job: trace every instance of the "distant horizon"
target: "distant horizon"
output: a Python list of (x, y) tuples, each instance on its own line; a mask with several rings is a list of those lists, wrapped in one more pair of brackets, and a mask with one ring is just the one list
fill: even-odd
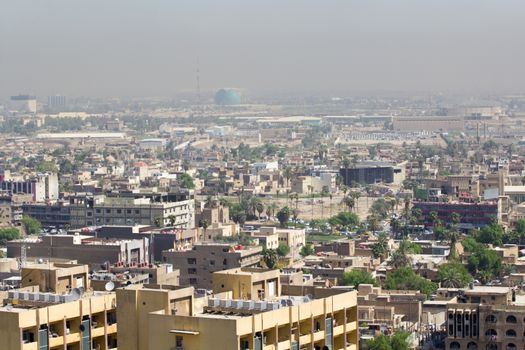
[(26, 93), (47, 96), (60, 92), (67, 96), (113, 97), (172, 96), (185, 91), (196, 91), (199, 79), (201, 92), (230, 86), (243, 88), (254, 93), (263, 92), (325, 91), (337, 94), (369, 94), (375, 91), (414, 93), (476, 94), (525, 94), (525, 48), (521, 43), (525, 42), (525, 2), (518, 0), (491, 1), (487, 0), (397, 0), (357, 1), (278, 0), (170, 1), (95, 0), (74, 2), (66, 0), (19, 0), (5, 3), (0, 14), (0, 97)]

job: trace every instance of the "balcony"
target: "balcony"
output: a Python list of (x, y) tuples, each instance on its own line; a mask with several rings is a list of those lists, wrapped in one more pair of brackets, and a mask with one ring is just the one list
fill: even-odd
[(36, 342), (30, 342), (32, 343), (27, 343), (23, 344), (22, 350), (38, 350), (38, 343)]
[(341, 326), (337, 326), (333, 328), (333, 335), (335, 336), (340, 335), (344, 333), (344, 325), (339, 325)]
[(63, 345), (64, 339), (64, 337), (55, 334), (56, 336), (50, 334), (49, 337), (49, 347), (52, 348), (54, 347)]

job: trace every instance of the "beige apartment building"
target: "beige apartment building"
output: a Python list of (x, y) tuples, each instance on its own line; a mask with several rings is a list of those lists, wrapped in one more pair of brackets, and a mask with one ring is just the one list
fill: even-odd
[[(27, 286), (20, 289), (0, 293), (1, 302), (0, 309), (0, 349), (13, 350), (83, 350), (87, 349), (108, 350), (117, 350), (116, 297), (115, 293), (109, 293), (101, 292), (93, 293), (89, 291), (89, 283), (87, 279), (87, 266), (75, 264), (52, 264), (48, 267), (46, 263), (25, 266), (22, 271), (22, 283)], [(40, 287), (44, 288), (43, 292)]]
[[(303, 349), (314, 350), (329, 349), (340, 350), (345, 349), (356, 350), (358, 342), (356, 292), (347, 292), (335, 289), (326, 291), (322, 297), (312, 299), (301, 294), (284, 296), (277, 294), (273, 297), (258, 300), (244, 299), (234, 299), (231, 295), (242, 295), (238, 289), (245, 277), (232, 271), (217, 278), (217, 283), (224, 279), (231, 279), (230, 285), (233, 290), (226, 292), (215, 291), (214, 295), (196, 298), (192, 287), (178, 289), (161, 286), (119, 289), (117, 295), (119, 326), (119, 347), (131, 350), (213, 349), (220, 350), (246, 350), (250, 349), (281, 350), (296, 350)], [(265, 284), (278, 276), (262, 270), (262, 274), (267, 276), (251, 277), (255, 284), (265, 280)]]
[[(162, 226), (171, 226), (179, 228), (195, 228), (195, 211), (193, 199), (167, 202), (157, 202), (149, 198), (119, 197), (111, 197), (100, 195), (92, 198), (79, 196), (71, 199), (71, 228), (79, 228), (90, 226), (115, 225), (148, 225), (155, 226), (158, 220)], [(170, 221), (173, 217), (174, 222)]]

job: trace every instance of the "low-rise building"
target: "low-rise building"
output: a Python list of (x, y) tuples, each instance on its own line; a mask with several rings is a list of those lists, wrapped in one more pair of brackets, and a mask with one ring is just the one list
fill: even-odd
[(201, 243), (195, 245), (189, 250), (172, 250), (164, 251), (162, 255), (164, 262), (171, 264), (180, 270), (180, 285), (185, 286), (190, 285), (199, 288), (211, 289), (213, 285), (213, 272), (235, 268), (246, 267), (256, 267), (260, 262), (262, 247), (251, 247), (235, 246), (228, 244)]

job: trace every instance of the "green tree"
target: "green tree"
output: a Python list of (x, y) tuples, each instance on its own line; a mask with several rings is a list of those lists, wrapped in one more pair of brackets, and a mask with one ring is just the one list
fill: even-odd
[(9, 227), (7, 228), (0, 228), (0, 241), (4, 242), (9, 241), (20, 238), (20, 232), (17, 228)]
[(277, 214), (277, 219), (279, 220), (281, 227), (285, 227), (290, 217), (290, 209), (286, 206), (285, 205)]
[(245, 223), (247, 218), (245, 209), (243, 208), (242, 204), (238, 203), (236, 203), (231, 206), (230, 211), (230, 219), (234, 221), (236, 223), (242, 225)]
[(487, 244), (491, 244), (495, 246), (500, 246), (503, 244), (504, 232), (503, 228), (495, 222), (493, 222), (488, 225), (484, 226), (475, 236), (478, 242)]
[(349, 286), (354, 286), (355, 289), (361, 284), (371, 284), (375, 286), (377, 285), (375, 278), (368, 272), (363, 270), (358, 269), (354, 269), (348, 272), (344, 272), (340, 281), (338, 285)]
[(372, 339), (367, 341), (367, 346), (369, 350), (407, 350), (410, 348), (409, 339), (410, 333), (403, 331), (397, 331), (390, 336), (382, 334)]
[(345, 212), (341, 212), (331, 218), (327, 221), (331, 224), (330, 225), (341, 228), (351, 228), (359, 224), (359, 219), (358, 215), (354, 213)]
[(36, 219), (32, 217), (24, 214), (21, 221), (25, 229), (26, 233), (31, 235), (40, 233), (42, 227), (40, 222)]
[(285, 244), (281, 243), (280, 243), (276, 250), (278, 256), (283, 257), (287, 256), (289, 254), (290, 250), (289, 246)]
[(190, 189), (194, 189), (195, 187), (195, 185), (193, 179), (190, 175), (186, 173), (182, 173), (177, 177), (177, 181), (178, 183), (181, 188)]
[(307, 257), (305, 256), (313, 255), (315, 251), (312, 245), (310, 244), (305, 244), (301, 249), (299, 253), (302, 257)]
[(389, 239), (386, 233), (383, 232), (379, 234), (377, 242), (375, 242), (372, 246), (372, 252), (375, 258), (385, 258), (388, 253), (388, 245)]
[(369, 210), (370, 214), (379, 218), (383, 220), (387, 218), (390, 210), (390, 204), (383, 198), (378, 198), (372, 205)]
[(387, 274), (384, 285), (385, 289), (390, 290), (417, 290), (429, 296), (437, 291), (438, 285), (416, 274), (414, 270), (410, 267), (403, 267), (388, 273)]
[(452, 262), (443, 264), (438, 267), (438, 275), (437, 273), (438, 280), (442, 287), (447, 288), (462, 288), (468, 285), (472, 278), (465, 266), (460, 263), (456, 262)]
[(58, 171), (58, 169), (54, 161), (41, 161), (35, 168), (35, 170), (38, 172), (45, 173), (49, 172), (53, 173), (57, 173)]
[(273, 269), (277, 264), (278, 260), (278, 256), (276, 251), (273, 249), (268, 249), (264, 248), (262, 252), (262, 258), (265, 264), (269, 269)]

